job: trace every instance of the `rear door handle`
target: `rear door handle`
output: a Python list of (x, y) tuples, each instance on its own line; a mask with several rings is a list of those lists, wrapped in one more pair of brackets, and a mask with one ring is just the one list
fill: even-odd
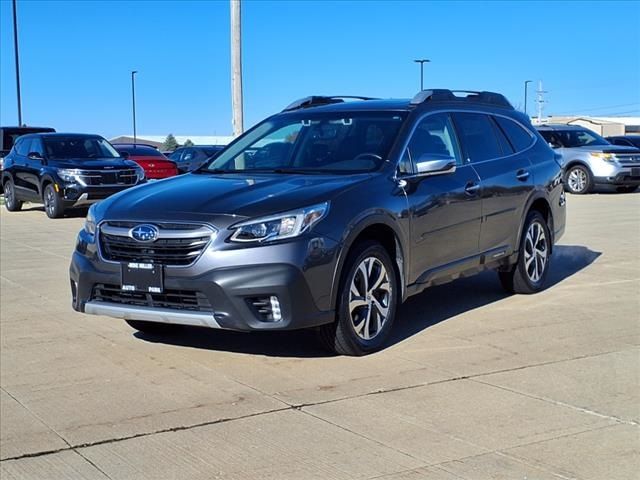
[(525, 181), (529, 178), (530, 174), (531, 173), (527, 171), (522, 169), (516, 173), (516, 178), (521, 181)]
[(480, 185), (477, 183), (472, 182), (468, 182), (465, 187), (465, 192), (470, 195), (475, 195), (478, 191), (480, 189)]

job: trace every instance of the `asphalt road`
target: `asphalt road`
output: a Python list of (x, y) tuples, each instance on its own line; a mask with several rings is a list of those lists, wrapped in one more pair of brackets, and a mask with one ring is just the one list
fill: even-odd
[(553, 255), (549, 289), (535, 296), (506, 296), (492, 272), (432, 289), (403, 305), (391, 347), (365, 358), (332, 357), (318, 348), (311, 332), (247, 334), (189, 329), (174, 337), (151, 337), (136, 333), (121, 320), (77, 314), (71, 310), (67, 271), (76, 233), (84, 221), (80, 217), (49, 221), (40, 209), (0, 215), (0, 385), (0, 476), (4, 479), (319, 479), (543, 479), (562, 478), (630, 480), (640, 476), (640, 194), (602, 194), (568, 198), (568, 230)]

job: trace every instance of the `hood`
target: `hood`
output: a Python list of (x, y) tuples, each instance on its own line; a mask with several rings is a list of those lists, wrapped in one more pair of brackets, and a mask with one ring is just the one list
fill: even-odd
[(160, 220), (208, 221), (221, 227), (225, 227), (243, 218), (253, 218), (305, 207), (331, 199), (334, 194), (353, 187), (371, 178), (371, 174), (345, 175), (238, 174), (219, 174), (193, 173), (147, 184), (121, 192), (100, 203), (97, 212), (98, 218), (147, 221)]
[(624, 153), (631, 154), (640, 153), (640, 150), (634, 147), (613, 145), (595, 145), (591, 146), (587, 146), (567, 148), (567, 150), (573, 150), (585, 152), (590, 152), (613, 153), (611, 154), (620, 153)]
[(56, 168), (90, 169), (93, 170), (128, 168), (137, 167), (137, 163), (121, 158), (95, 158), (90, 159), (84, 158), (79, 158), (75, 159), (53, 159), (49, 160), (49, 165)]

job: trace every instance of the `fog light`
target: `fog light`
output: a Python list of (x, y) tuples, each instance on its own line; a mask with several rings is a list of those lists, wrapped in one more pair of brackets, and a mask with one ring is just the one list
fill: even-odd
[(273, 321), (281, 321), (282, 317), (279, 300), (278, 300), (277, 296), (271, 296), (270, 299)]

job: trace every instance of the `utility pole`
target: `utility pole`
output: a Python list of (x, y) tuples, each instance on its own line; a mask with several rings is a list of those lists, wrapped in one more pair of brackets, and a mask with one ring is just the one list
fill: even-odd
[(430, 63), (430, 59), (417, 59), (413, 61), (420, 64), (420, 90), (421, 92), (424, 88), (423, 81), (424, 77), (423, 73), (424, 63)]
[(22, 120), (21, 97), (20, 75), (19, 60), (18, 38), (17, 23), (17, 1), (13, 0), (12, 4), (13, 8), (13, 23), (14, 43), (15, 65), (16, 86), (17, 92), (17, 102), (18, 122), (18, 126), (23, 126)]
[(541, 124), (542, 122), (542, 117), (543, 107), (546, 102), (544, 99), (544, 94), (549, 92), (543, 90), (542, 83), (540, 79), (537, 94), (537, 109), (538, 113), (537, 120), (537, 124)]
[(530, 80), (528, 80), (524, 82), (524, 112), (527, 116), (528, 114), (527, 108), (528, 92), (528, 84), (533, 82)]
[(231, 64), (232, 98), (232, 111), (233, 135), (236, 137), (243, 133), (243, 101), (242, 78), (241, 43), (241, 0), (230, 0), (231, 20)]
[(136, 113), (135, 90), (135, 75), (139, 72), (135, 71), (131, 71), (132, 98), (132, 108), (133, 128), (134, 144), (134, 148), (137, 142), (136, 119)]

